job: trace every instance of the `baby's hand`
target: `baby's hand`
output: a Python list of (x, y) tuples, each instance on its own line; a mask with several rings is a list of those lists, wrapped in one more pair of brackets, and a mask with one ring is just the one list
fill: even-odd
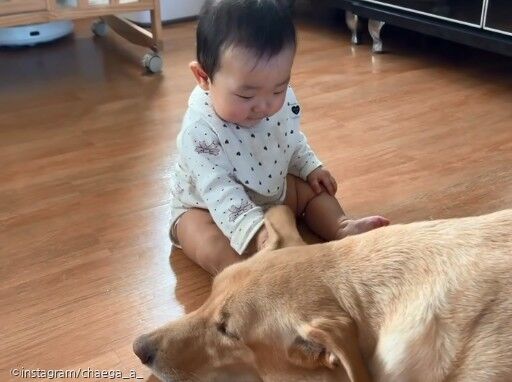
[(317, 194), (321, 193), (325, 189), (330, 195), (334, 196), (337, 191), (337, 184), (335, 179), (331, 176), (330, 172), (322, 167), (319, 167), (313, 171), (307, 176), (307, 180), (310, 185)]

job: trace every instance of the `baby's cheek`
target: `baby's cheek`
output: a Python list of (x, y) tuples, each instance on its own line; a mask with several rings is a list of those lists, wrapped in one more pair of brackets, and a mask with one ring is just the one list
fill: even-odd
[(232, 105), (229, 109), (228, 113), (229, 115), (229, 119), (227, 120), (240, 123), (244, 121), (247, 117), (247, 115), (244, 107), (239, 105)]
[(239, 105), (228, 103), (222, 103), (216, 110), (220, 117), (227, 121), (236, 123), (245, 120), (246, 117), (245, 112), (245, 108)]
[(282, 109), (283, 105), (284, 105), (285, 97), (283, 97), (279, 99), (278, 98), (277, 102), (274, 102), (273, 107), (271, 114), (272, 115), (278, 112)]

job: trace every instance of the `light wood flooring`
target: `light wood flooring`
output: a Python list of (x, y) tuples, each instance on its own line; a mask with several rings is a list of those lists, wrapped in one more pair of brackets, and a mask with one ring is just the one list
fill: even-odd
[[(10, 369), (81, 369), (136, 371), (143, 379), (154, 378), (130, 351), (133, 338), (199, 306), (210, 291), (210, 278), (179, 251), (171, 251), (168, 233), (170, 167), (181, 120), (194, 82), (186, 64), (194, 58), (194, 21), (164, 26), (165, 66), (163, 75), (144, 75), (138, 63), (145, 51), (111, 35), (104, 39), (92, 39), (88, 22), (78, 23), (75, 37), (30, 49), (0, 49), (0, 381), (20, 380), (9, 375)], [(478, 214), (512, 207), (512, 59), (391, 29), (385, 34), (390, 52), (373, 57), (368, 45), (350, 46), (348, 30), (341, 24), (305, 20), (299, 23), (300, 45), (291, 81), (303, 107), (303, 128), (313, 148), (339, 181), (342, 206), (353, 215), (383, 214), (395, 223)]]

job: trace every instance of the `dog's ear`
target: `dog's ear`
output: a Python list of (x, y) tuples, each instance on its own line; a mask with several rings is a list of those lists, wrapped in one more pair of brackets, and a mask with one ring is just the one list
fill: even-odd
[(297, 336), (287, 350), (287, 356), (289, 361), (298, 366), (314, 369), (321, 367), (325, 367), (332, 369), (343, 367), (351, 382), (369, 382), (370, 378), (363, 361), (359, 348), (357, 338), (357, 330), (353, 320), (349, 317), (340, 317), (335, 319), (316, 319), (311, 322), (300, 327)]
[(265, 227), (268, 233), (268, 239), (265, 248), (272, 250), (293, 246), (298, 246), (307, 244), (302, 239), (297, 229), (295, 216), (290, 208), (284, 205), (273, 207), (266, 212), (265, 217)]

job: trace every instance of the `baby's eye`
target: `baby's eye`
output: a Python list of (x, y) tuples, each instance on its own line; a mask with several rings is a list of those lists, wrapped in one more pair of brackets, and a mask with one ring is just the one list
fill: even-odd
[(245, 100), (249, 100), (255, 98), (252, 96), (246, 96), (238, 95), (237, 93), (237, 96)]
[(279, 95), (284, 93), (285, 91), (286, 90), (281, 90), (283, 91), (274, 92), (274, 95)]

